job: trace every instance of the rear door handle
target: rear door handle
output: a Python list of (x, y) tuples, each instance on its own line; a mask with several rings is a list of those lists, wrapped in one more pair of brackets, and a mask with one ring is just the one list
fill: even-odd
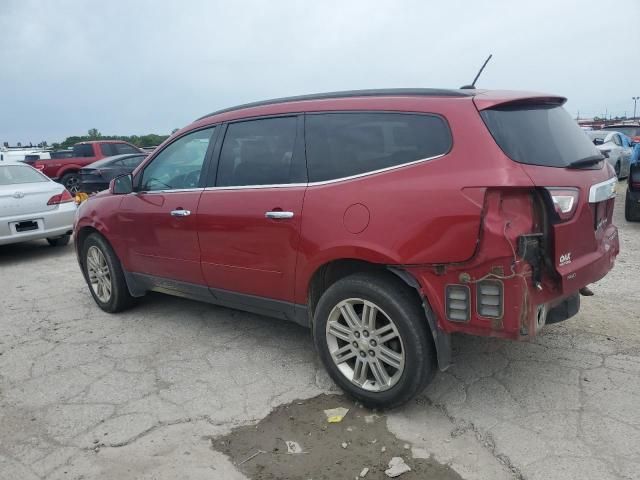
[(178, 217), (185, 217), (190, 215), (191, 213), (191, 211), (182, 209), (177, 209), (170, 212), (171, 216)]
[(266, 218), (275, 219), (290, 219), (294, 217), (294, 213), (289, 211), (268, 211), (264, 214)]

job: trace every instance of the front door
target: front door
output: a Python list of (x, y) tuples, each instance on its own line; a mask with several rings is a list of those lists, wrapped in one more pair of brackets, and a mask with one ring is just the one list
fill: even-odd
[(302, 120), (294, 116), (233, 122), (227, 126), (219, 156), (215, 186), (204, 191), (198, 208), (200, 246), (202, 258), (202, 269), (205, 280), (219, 298), (230, 292), (241, 294), (233, 297), (235, 302), (243, 303), (244, 295), (291, 302), (294, 297), (294, 279), (303, 201), (306, 188), (306, 174), (302, 133)]
[(119, 212), (124, 239), (127, 243), (126, 267), (129, 271), (177, 281), (203, 285), (204, 281), (201, 270), (197, 226), (198, 221), (197, 214), (198, 206), (203, 190), (205, 160), (215, 128), (211, 127), (184, 135), (167, 146), (146, 165), (142, 171), (136, 174), (137, 191), (124, 197)]

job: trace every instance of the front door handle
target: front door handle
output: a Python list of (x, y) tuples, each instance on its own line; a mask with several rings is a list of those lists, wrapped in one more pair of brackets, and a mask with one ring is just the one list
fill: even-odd
[(294, 213), (289, 211), (268, 211), (264, 214), (266, 218), (275, 219), (290, 219), (294, 217)]
[(191, 213), (191, 211), (182, 209), (177, 209), (170, 212), (171, 216), (178, 217), (185, 217), (190, 215)]

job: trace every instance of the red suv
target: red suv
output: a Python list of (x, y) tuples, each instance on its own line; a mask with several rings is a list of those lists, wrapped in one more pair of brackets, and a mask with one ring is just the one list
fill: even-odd
[(421, 390), (450, 360), (450, 334), (456, 332), (521, 340), (533, 338), (544, 325), (569, 318), (579, 310), (579, 290), (606, 275), (619, 251), (618, 235), (612, 219), (616, 180), (613, 170), (563, 108), (564, 98), (541, 94), (472, 90), (403, 89), (343, 92), (279, 99), (230, 108), (202, 117), (167, 140), (131, 174), (115, 178), (109, 188), (80, 205), (74, 232), (79, 262), (95, 302), (108, 313), (122, 310), (149, 291), (158, 291), (285, 319), (310, 327), (318, 352), (330, 375), (341, 388), (369, 406), (399, 406)]

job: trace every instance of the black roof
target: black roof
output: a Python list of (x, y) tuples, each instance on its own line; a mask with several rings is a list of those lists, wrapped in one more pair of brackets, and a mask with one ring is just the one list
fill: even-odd
[(396, 88), (392, 89), (375, 89), (355, 90), (331, 92), (285, 97), (255, 102), (240, 105), (216, 111), (197, 119), (199, 120), (220, 114), (237, 110), (254, 107), (299, 101), (330, 99), (370, 96), (424, 96), (447, 97), (467, 97), (474, 96), (476, 90), (445, 89), (431, 88)]

